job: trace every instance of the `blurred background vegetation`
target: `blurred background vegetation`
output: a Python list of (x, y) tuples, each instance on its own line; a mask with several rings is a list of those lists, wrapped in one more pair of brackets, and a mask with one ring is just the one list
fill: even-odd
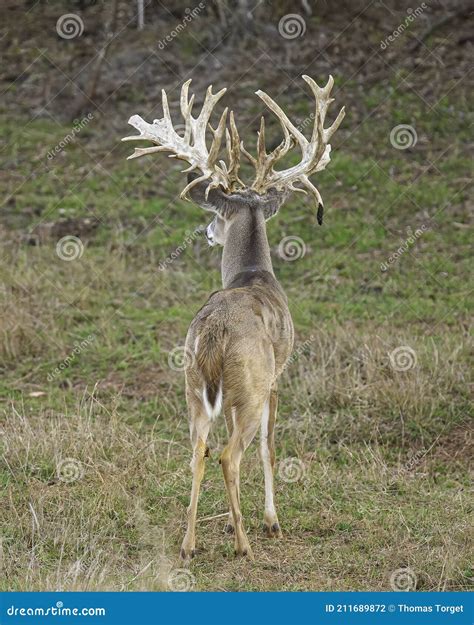
[[(184, 182), (177, 163), (159, 155), (126, 162), (131, 149), (119, 139), (133, 133), (126, 121), (136, 112), (149, 121), (161, 116), (161, 88), (167, 89), (176, 125), (181, 123), (178, 106), (180, 86), (192, 77), (197, 109), (209, 84), (229, 88), (221, 104), (233, 108), (245, 146), (253, 151), (261, 113), (266, 114), (269, 144), (280, 140), (280, 126), (253, 93), (260, 88), (277, 100), (296, 124), (309, 134), (313, 102), (300, 76), (307, 73), (323, 85), (331, 73), (335, 79), (333, 114), (344, 104), (347, 116), (334, 138), (331, 165), (316, 178), (327, 208), (322, 228), (304, 196), (296, 194), (268, 224), (275, 270), (287, 293), (296, 328), (295, 357), (284, 375), (277, 433), (277, 459), (296, 459), (304, 469), (294, 483), (277, 477), (277, 506), (285, 537), (279, 542), (262, 538), (263, 478), (255, 445), (248, 451), (242, 469), (243, 510), (257, 562), (235, 560), (220, 517), (227, 507), (217, 458), (226, 436), (221, 422), (216, 428), (200, 504), (199, 555), (192, 563), (193, 588), (207, 590), (390, 590), (393, 571), (409, 568), (419, 590), (467, 590), (474, 578), (468, 557), (472, 444), (472, 411), (470, 382), (472, 287), (469, 282), (472, 213), (471, 172), (472, 22), (467, 2), (310, 2), (221, 1), (217, 2), (3, 1), (0, 30), (1, 140), (0, 386), (1, 585), (1, 589), (164, 589), (175, 566), (191, 481), (183, 374), (170, 366), (170, 352), (183, 345), (187, 326), (210, 292), (220, 288), (219, 253), (193, 232), (210, 217), (178, 196)], [(304, 254), (288, 261), (278, 251), (284, 236), (303, 242)], [(409, 366), (397, 369), (390, 356), (399, 347), (409, 354)], [(64, 237), (72, 237), (74, 259), (65, 260)], [(74, 479), (65, 479), (60, 467), (72, 458)], [(395, 133), (399, 125), (408, 126), (408, 146)]]

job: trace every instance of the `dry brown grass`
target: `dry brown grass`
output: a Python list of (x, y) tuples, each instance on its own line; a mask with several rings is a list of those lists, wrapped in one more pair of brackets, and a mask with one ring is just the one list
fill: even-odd
[[(263, 476), (255, 445), (247, 452), (241, 472), (244, 521), (256, 556), (255, 563), (233, 558), (233, 541), (222, 532), (227, 505), (218, 456), (227, 436), (221, 419), (214, 432), (199, 508), (198, 555), (181, 581), (203, 590), (390, 590), (390, 576), (397, 568), (411, 567), (420, 590), (464, 590), (472, 586), (472, 432), (470, 310), (471, 234), (472, 203), (466, 186), (471, 176), (468, 92), (469, 43), (458, 43), (467, 27), (460, 19), (444, 26), (413, 56), (404, 38), (381, 53), (378, 45), (406, 14), (403, 5), (390, 15), (382, 3), (373, 4), (348, 32), (345, 13), (317, 10), (307, 21), (306, 36), (290, 42), (277, 37), (277, 20), (264, 26), (257, 47), (250, 38), (237, 50), (230, 39), (215, 48), (216, 20), (205, 12), (160, 54), (147, 55), (176, 23), (175, 16), (148, 13), (147, 27), (139, 37), (133, 23), (120, 34), (98, 90), (100, 107), (90, 124), (51, 161), (46, 155), (72, 130), (67, 114), (76, 91), (72, 81), (65, 85), (65, 73), (80, 71), (102, 42), (104, 18), (100, 2), (87, 9), (87, 36), (66, 42), (56, 35), (57, 3), (39, 3), (28, 14), (12, 6), (1, 44), (10, 65), (1, 78), (7, 90), (1, 107), (10, 117), (0, 128), (8, 143), (0, 187), (5, 200), (0, 223), (0, 509), (1, 590), (142, 590), (167, 589), (175, 571), (190, 489), (190, 455), (182, 374), (169, 368), (168, 351), (182, 345), (190, 320), (212, 291), (220, 288), (219, 255), (197, 237), (182, 250), (190, 231), (207, 220), (201, 210), (176, 198), (182, 180), (162, 163), (147, 161), (143, 169), (124, 159), (130, 150), (118, 143), (130, 114), (151, 112), (162, 87), (169, 88), (192, 73), (199, 99), (208, 83), (207, 56), (198, 42), (213, 48), (213, 83), (229, 87), (226, 105), (238, 104), (239, 129), (251, 149), (261, 109), (253, 93), (259, 88), (268, 91), (302, 126), (309, 117), (308, 101), (289, 79), (305, 72), (323, 82), (330, 71), (336, 76), (337, 99), (349, 112), (336, 138), (331, 166), (319, 179), (327, 210), (324, 227), (316, 228), (304, 198), (295, 195), (268, 225), (275, 270), (288, 295), (297, 333), (295, 356), (284, 374), (276, 436), (279, 466), (275, 499), (284, 534), (282, 542), (267, 540), (262, 532)], [(62, 229), (81, 238), (85, 251), (75, 262), (64, 262), (55, 251)], [(288, 234), (304, 240), (305, 256), (287, 263), (277, 255), (279, 241)], [(390, 144), (390, 131), (398, 124), (414, 125), (419, 142), (402, 151)], [(415, 350), (417, 365), (399, 372), (390, 363), (390, 353), (401, 346)], [(379, 269), (413, 232), (426, 224), (426, 232), (384, 273)], [(177, 248), (183, 251), (164, 272), (157, 269)], [(268, 141), (278, 140), (278, 127), (268, 120)], [(95, 339), (72, 357), (74, 347), (90, 335)], [(421, 20), (405, 33), (409, 37), (423, 28)], [(95, 228), (69, 232), (86, 221)], [(288, 465), (299, 479), (288, 483)]]
[[(277, 478), (277, 500), (285, 534), (282, 542), (268, 541), (260, 530), (263, 499), (262, 474), (254, 447), (246, 457), (242, 473), (245, 520), (256, 552), (256, 563), (234, 560), (231, 540), (222, 533), (223, 518), (204, 520), (198, 525), (199, 554), (185, 580), (202, 589), (388, 589), (391, 571), (409, 565), (417, 574), (419, 589), (460, 589), (469, 584), (468, 538), (469, 516), (467, 464), (471, 442), (465, 416), (454, 407), (466, 383), (462, 349), (444, 366), (428, 340), (412, 343), (419, 361), (414, 371), (396, 372), (390, 367), (387, 353), (401, 341), (390, 335), (357, 335), (351, 325), (338, 327), (331, 334), (319, 332), (286, 371), (277, 436), (278, 458), (297, 458), (304, 472), (294, 484)], [(53, 394), (16, 401), (6, 408), (3, 422), (5, 498), (2, 508), (4, 589), (118, 589), (122, 590), (167, 589), (170, 576), (180, 565), (175, 555), (182, 535), (189, 487), (187, 427), (183, 411), (164, 402), (156, 423), (128, 418), (127, 409), (136, 412), (141, 401), (129, 400), (109, 385), (76, 393), (76, 405), (50, 408), (56, 401)], [(226, 438), (221, 423), (212, 436), (211, 453), (200, 505), (200, 518), (215, 517), (226, 510), (224, 489), (217, 458)], [(449, 336), (436, 349), (451, 355), (457, 348)], [(175, 393), (183, 383), (179, 374), (171, 384)]]

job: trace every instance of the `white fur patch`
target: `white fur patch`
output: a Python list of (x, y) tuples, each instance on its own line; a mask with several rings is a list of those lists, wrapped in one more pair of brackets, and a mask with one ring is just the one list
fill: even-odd
[(210, 420), (213, 420), (218, 417), (222, 409), (223, 398), (222, 387), (222, 379), (219, 383), (218, 391), (216, 397), (214, 406), (211, 406), (207, 395), (207, 391), (206, 384), (204, 383), (202, 395), (203, 399), (204, 407), (206, 411), (207, 415)]
[(265, 511), (270, 514), (275, 514), (274, 500), (273, 495), (273, 481), (271, 464), (267, 438), (268, 436), (269, 408), (269, 403), (268, 400), (265, 404), (262, 414), (261, 421), (261, 438), (260, 442), (261, 446), (261, 453), (264, 471), (265, 481)]

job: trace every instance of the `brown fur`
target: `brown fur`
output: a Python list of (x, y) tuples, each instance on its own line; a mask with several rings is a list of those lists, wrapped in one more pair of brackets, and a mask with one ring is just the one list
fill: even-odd
[[(242, 455), (262, 424), (262, 416), (268, 408), (268, 430), (262, 442), (262, 455), (273, 471), (275, 460), (273, 430), (276, 416), (277, 396), (276, 383), (290, 355), (293, 344), (293, 326), (287, 303), (287, 299), (273, 272), (266, 233), (264, 213), (262, 207), (242, 204), (221, 216), (225, 238), (222, 265), (223, 290), (213, 293), (191, 322), (186, 341), (186, 352), (195, 355), (186, 371), (186, 395), (190, 418), (190, 428), (193, 447), (193, 485), (188, 516), (188, 530), (184, 539), (181, 553), (184, 558), (192, 557), (195, 549), (195, 524), (199, 487), (203, 476), (206, 441), (211, 422), (202, 398), (205, 387), (209, 404), (215, 407), (219, 388), (223, 390), (223, 409), (230, 439), (222, 454), (221, 461), (230, 504), (229, 527), (235, 534), (235, 549), (238, 554), (251, 555), (251, 548), (244, 530), (240, 510), (239, 466)], [(276, 512), (266, 510), (264, 518), (268, 533), (279, 537), (280, 531)], [(273, 478), (266, 475), (271, 489)]]

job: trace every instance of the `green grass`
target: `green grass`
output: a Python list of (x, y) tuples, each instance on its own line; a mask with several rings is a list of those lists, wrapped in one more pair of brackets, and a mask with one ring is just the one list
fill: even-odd
[[(389, 590), (392, 571), (408, 566), (416, 572), (418, 590), (465, 590), (473, 582), (466, 542), (472, 506), (468, 500), (469, 420), (472, 416), (468, 388), (470, 291), (468, 286), (470, 233), (466, 227), (469, 167), (467, 128), (456, 101), (443, 100), (430, 115), (422, 114), (417, 97), (394, 86), (390, 93), (375, 87), (366, 93), (362, 105), (367, 112), (385, 99), (383, 114), (353, 130), (350, 115), (333, 150), (333, 162), (317, 181), (326, 203), (325, 225), (317, 227), (313, 209), (302, 195), (294, 196), (268, 226), (276, 273), (287, 292), (296, 328), (296, 357), (283, 376), (277, 435), (277, 459), (296, 458), (303, 474), (292, 484), (277, 476), (276, 501), (285, 537), (279, 543), (262, 537), (263, 480), (255, 445), (247, 452), (242, 469), (242, 507), (256, 559), (253, 563), (233, 558), (232, 541), (222, 533), (223, 517), (198, 523), (199, 554), (190, 566), (195, 588), (205, 590)], [(169, 574), (176, 566), (190, 488), (189, 449), (183, 375), (169, 368), (168, 352), (183, 344), (187, 326), (210, 292), (220, 288), (219, 255), (196, 236), (164, 272), (158, 266), (209, 216), (191, 204), (175, 199), (182, 182), (177, 170), (157, 158), (144, 161), (144, 167), (124, 160), (130, 148), (116, 143), (102, 119), (94, 120), (63, 153), (48, 161), (46, 154), (71, 130), (49, 121), (18, 119), (5, 125), (10, 178), (1, 181), (5, 200), (2, 236), (2, 291), (0, 345), (3, 451), (0, 464), (3, 589), (167, 589)], [(65, 262), (56, 255), (57, 237), (45, 238), (40, 246), (26, 245), (25, 236), (39, 225), (65, 217), (97, 216), (98, 230), (83, 239), (84, 253), (74, 262)], [(199, 518), (214, 517), (228, 510), (217, 456), (226, 442), (222, 421), (212, 434), (211, 451), (199, 506)], [(389, 144), (390, 129), (398, 123), (415, 123), (420, 147), (400, 152)], [(278, 245), (283, 236), (299, 237), (305, 244), (305, 255), (290, 263), (277, 256)], [(405, 372), (393, 370), (388, 354), (401, 345), (415, 350), (417, 365)], [(379, 267), (423, 223), (428, 229), (385, 273)], [(71, 483), (58, 478), (58, 466), (71, 457), (80, 476)], [(93, 341), (54, 373), (80, 342), (92, 335)], [(422, 450), (421, 461), (409, 460)]]

